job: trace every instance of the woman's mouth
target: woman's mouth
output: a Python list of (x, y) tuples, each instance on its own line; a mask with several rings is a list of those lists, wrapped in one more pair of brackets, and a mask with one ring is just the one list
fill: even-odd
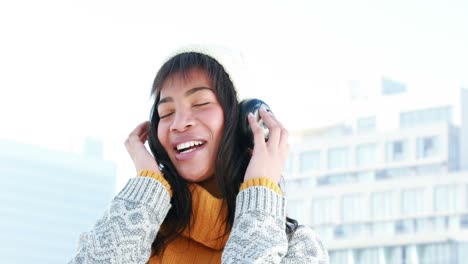
[(199, 151), (205, 148), (206, 146), (207, 141), (201, 140), (190, 140), (192, 141), (188, 141), (181, 143), (177, 144), (174, 148), (175, 154), (175, 158), (180, 161), (188, 160), (195, 156), (198, 152)]
[(207, 142), (199, 141), (189, 141), (177, 145), (175, 149), (178, 153), (187, 153), (191, 152), (204, 145)]

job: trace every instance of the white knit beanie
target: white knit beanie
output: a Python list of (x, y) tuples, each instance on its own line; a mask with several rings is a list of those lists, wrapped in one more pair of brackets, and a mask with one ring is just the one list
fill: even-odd
[(211, 57), (221, 64), (233, 83), (234, 87), (237, 91), (239, 98), (243, 98), (242, 93), (250, 90), (252, 83), (252, 79), (244, 58), (242, 52), (226, 46), (216, 45), (205, 45), (198, 44), (192, 45), (183, 46), (174, 51), (164, 60), (163, 64), (170, 60), (173, 57), (179, 54), (189, 52), (195, 52), (207, 55)]

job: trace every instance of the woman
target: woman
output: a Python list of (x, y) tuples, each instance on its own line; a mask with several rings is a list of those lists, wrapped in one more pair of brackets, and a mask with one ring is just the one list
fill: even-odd
[[(249, 150), (247, 139), (239, 134), (239, 109), (236, 91), (233, 84), (234, 76), (209, 49), (178, 52), (163, 65), (157, 74), (153, 85), (152, 94), (155, 98), (150, 122), (145, 122), (136, 127), (124, 143), (134, 163), (138, 176), (130, 180), (112, 202), (108, 210), (91, 231), (82, 235), (77, 253), (70, 263), (328, 263), (328, 254), (313, 231), (286, 217), (286, 201), (278, 185), (287, 155), (288, 147), (288, 133), (269, 111), (261, 108), (260, 115), (269, 130), (268, 141), (264, 136), (264, 130), (253, 115), (249, 113), (248, 122), (253, 132), (254, 148)], [(143, 144), (148, 140), (152, 156)]]

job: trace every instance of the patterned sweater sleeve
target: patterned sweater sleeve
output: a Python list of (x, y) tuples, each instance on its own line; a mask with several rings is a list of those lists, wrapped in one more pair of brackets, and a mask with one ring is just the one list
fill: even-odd
[(151, 245), (155, 238), (160, 227), (170, 208), (170, 195), (168, 191), (161, 182), (148, 177), (137, 177), (130, 180), (120, 193), (115, 197), (101, 219), (98, 220), (93, 229), (88, 232), (81, 235), (76, 254), (69, 263), (75, 264), (86, 263), (146, 263), (150, 257), (151, 249)]
[(286, 200), (283, 196), (278, 194), (272, 189), (260, 186), (255, 186), (243, 190), (237, 195), (235, 217), (232, 231), (222, 255), (222, 263), (265, 263), (324, 264), (329, 264), (328, 254), (319, 239), (311, 229), (304, 226), (299, 226), (293, 234), (286, 234), (286, 212), (285, 208)]

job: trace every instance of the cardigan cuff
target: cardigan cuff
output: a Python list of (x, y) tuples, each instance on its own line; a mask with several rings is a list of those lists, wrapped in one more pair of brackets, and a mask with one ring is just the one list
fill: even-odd
[(134, 202), (137, 204), (141, 203), (146, 204), (151, 207), (156, 209), (159, 214), (165, 217), (171, 206), (170, 201), (170, 196), (168, 191), (161, 182), (155, 180), (148, 177), (136, 177), (129, 180), (126, 185), (117, 195), (114, 199), (120, 199)]
[(149, 177), (154, 179), (162, 183), (164, 187), (168, 190), (170, 197), (172, 197), (172, 190), (170, 185), (161, 173), (153, 172), (155, 171), (145, 170), (140, 170), (137, 175), (138, 176), (145, 177)]
[(283, 196), (278, 194), (271, 189), (261, 186), (255, 186), (245, 189), (238, 194), (236, 201), (236, 208), (235, 217), (241, 214), (253, 211), (259, 211), (282, 218), (286, 218), (286, 198)]
[(242, 184), (239, 191), (242, 191), (247, 188), (257, 186), (261, 186), (269, 188), (276, 192), (277, 194), (281, 195), (283, 194), (278, 184), (271, 179), (269, 178), (253, 178), (242, 183)]

